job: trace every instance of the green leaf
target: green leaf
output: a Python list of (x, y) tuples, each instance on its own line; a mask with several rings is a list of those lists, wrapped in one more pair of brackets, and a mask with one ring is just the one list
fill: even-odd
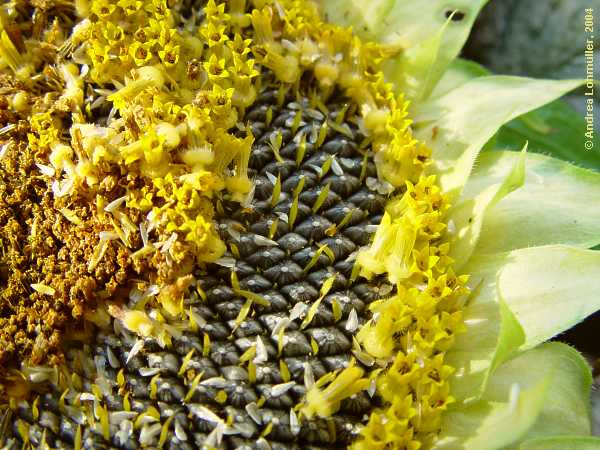
[[(397, 52), (397, 59), (389, 62), (385, 71), (389, 81), (397, 82), (399, 88), (409, 89), (406, 93), (409, 97), (419, 99), (426, 98), (452, 61), (460, 52), (481, 9), (488, 0), (455, 0), (451, 6), (444, 0), (432, 0), (424, 8), (421, 0), (375, 0), (371, 1), (353, 0), (320, 0), (326, 20), (343, 25), (351, 25), (359, 36), (385, 44)], [(454, 11), (458, 12), (449, 21), (449, 16)], [(416, 83), (425, 72), (426, 77), (420, 79), (421, 83)], [(447, 23), (445, 30), (440, 33)]]
[(463, 193), (460, 202), (450, 210), (448, 217), (449, 231), (449, 239), (451, 251), (449, 255), (455, 260), (454, 266), (455, 270), (459, 270), (471, 256), (478, 243), (482, 227), (490, 209), (503, 198), (523, 185), (525, 181), (525, 169), (526, 145), (522, 150), (519, 157), (512, 159), (513, 165), (511, 169), (505, 172), (504, 179), (497, 179), (496, 183), (486, 187), (480, 191), (471, 199), (470, 195), (473, 191)]
[(590, 430), (590, 420), (588, 404), (591, 384), (591, 375), (589, 369), (577, 351), (566, 345), (554, 342), (523, 353), (499, 366), (490, 379), (483, 398), (477, 402), (459, 403), (450, 408), (445, 415), (439, 442), (434, 448), (439, 449), (492, 450), (515, 445), (522, 441), (537, 437), (550, 436), (561, 434), (588, 434)]
[(485, 383), (492, 366), (495, 353), (499, 345), (502, 325), (502, 318), (499, 304), (494, 297), (482, 296), (479, 290), (475, 290), (469, 303), (463, 311), (464, 317), (465, 331), (456, 335), (455, 342), (446, 355), (446, 363), (455, 369), (450, 382), (450, 387), (453, 397), (460, 401), (478, 398), (483, 394)]
[(486, 68), (475, 62), (457, 57), (450, 65), (436, 86), (432, 94), (433, 99), (434, 98), (440, 97), (470, 80), (474, 78), (489, 75), (491, 74)]
[(589, 403), (592, 380), (590, 369), (583, 357), (573, 347), (557, 342), (552, 342), (541, 345), (514, 358), (500, 366), (490, 379), (484, 398), (491, 401), (506, 401), (511, 388), (516, 382), (522, 389), (539, 384), (540, 373), (550, 377), (551, 384), (545, 395), (544, 403), (537, 420), (527, 432), (525, 439), (562, 435), (588, 435), (591, 431), (591, 421)]
[(525, 341), (525, 334), (519, 322), (504, 300), (499, 298), (501, 327), (499, 338), (488, 376), (502, 363), (514, 355), (516, 351)]
[(440, 439), (433, 447), (436, 450), (491, 450), (500, 449), (513, 443), (523, 436), (535, 422), (542, 409), (545, 396), (550, 384), (549, 376), (541, 379), (537, 384), (526, 389), (522, 389), (516, 386), (509, 391), (508, 399), (504, 401), (494, 401), (482, 400), (467, 404), (460, 404), (448, 410), (444, 416)]
[(600, 309), (600, 252), (563, 246), (545, 246), (518, 250), (498, 255), (499, 272), (498, 289), (501, 296), (519, 320), (526, 334), (526, 341), (523, 348), (531, 348), (570, 328), (590, 315)]
[(480, 295), (485, 299), (491, 298), (495, 295), (503, 299), (517, 318), (525, 333), (527, 339), (521, 349), (530, 348), (568, 329), (596, 311), (600, 309), (600, 252), (563, 246), (545, 246), (515, 250), (510, 252), (473, 256), (463, 270), (471, 275), (471, 285), (482, 291)]
[(439, 60), (443, 57), (442, 48), (443, 36), (449, 24), (447, 21), (442, 28), (428, 39), (408, 48), (397, 56), (386, 60), (384, 64), (384, 72), (386, 76), (386, 81), (393, 83), (397, 92), (401, 92), (409, 99), (414, 102), (419, 102), (427, 98), (441, 77), (449, 62)]
[[(481, 253), (497, 253), (525, 247), (558, 244), (563, 244), (585, 248), (589, 248), (600, 243), (600, 209), (594, 207), (600, 198), (600, 174), (574, 166), (562, 161), (542, 155), (528, 154), (526, 158), (526, 178), (523, 186), (486, 211), (476, 252)], [(520, 158), (520, 153), (512, 152), (487, 152), (480, 155), (463, 193), (467, 198), (485, 190), (502, 180)]]
[(594, 148), (590, 150), (585, 149), (585, 138), (586, 123), (582, 114), (563, 101), (555, 101), (508, 123), (497, 134), (494, 148), (502, 150), (517, 150), (522, 146), (524, 141), (528, 141), (532, 152), (547, 154), (560, 159), (571, 162), (577, 165), (600, 171), (600, 137), (596, 134), (594, 141)]
[[(448, 364), (456, 369), (450, 382), (450, 388), (453, 396), (459, 401), (477, 399), (482, 395), (499, 347), (507, 348), (502, 341), (502, 336), (509, 336), (511, 328), (517, 336), (523, 332), (502, 320), (501, 304), (496, 286), (499, 268), (499, 258), (492, 256), (478, 256), (471, 259), (462, 272), (472, 274), (468, 284), (471, 290), (471, 295), (463, 311), (466, 330), (456, 335), (456, 341), (445, 356)], [(516, 342), (519, 348), (524, 341), (524, 337)], [(509, 329), (503, 333), (502, 328)]]
[(600, 297), (597, 293), (600, 287), (600, 252), (588, 251), (561, 246), (525, 249), (491, 255), (475, 255), (464, 268), (464, 272), (471, 274), (472, 295), (464, 309), (465, 332), (457, 335), (455, 344), (447, 354), (448, 363), (457, 369), (451, 381), (452, 394), (459, 400), (478, 398), (484, 390), (491, 371), (519, 348), (524, 349), (531, 348), (569, 328), (600, 308)]
[(448, 364), (456, 369), (451, 380), (451, 389), (453, 397), (460, 401), (480, 398), (484, 391), (490, 375), (496, 367), (511, 356), (525, 341), (525, 335), (519, 322), (503, 300), (498, 298), (494, 289), (485, 289), (482, 283), (473, 293), (469, 302), (464, 310), (464, 322), (466, 329), (463, 333), (458, 334), (455, 343), (445, 356)]
[(518, 77), (496, 76), (473, 78), (439, 98), (431, 99), (417, 108), (415, 118), (415, 136), (428, 144), (432, 149), (434, 163), (430, 172), (437, 173), (440, 177), (440, 183), (444, 191), (455, 198), (459, 195), (472, 169), (476, 157), (483, 146), (503, 124), (518, 116), (553, 100), (578, 86), (582, 82), (571, 80), (562, 81), (538, 80)]
[(486, 382), (493, 367), (501, 362), (503, 358), (524, 344), (524, 333), (520, 325), (508, 307), (499, 297), (497, 289), (497, 280), (499, 269), (499, 261), (497, 257), (489, 256), (479, 256), (472, 259), (464, 269), (465, 273), (471, 274), (470, 286), (472, 293), (463, 311), (466, 330), (456, 336), (456, 341), (445, 357), (449, 364), (456, 369), (451, 380), (452, 395), (459, 401), (477, 399), (483, 394)]
[(521, 444), (518, 448), (520, 450), (595, 450), (600, 450), (600, 438), (585, 436), (556, 436), (558, 437), (532, 439)]

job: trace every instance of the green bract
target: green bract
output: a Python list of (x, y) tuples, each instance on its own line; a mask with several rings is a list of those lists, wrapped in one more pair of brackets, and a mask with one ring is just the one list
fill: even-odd
[(458, 400), (445, 415), (442, 433), (436, 448), (464, 449), (600, 449), (600, 440), (590, 437), (589, 399), (591, 383), (590, 369), (578, 352), (562, 343), (544, 343), (600, 309), (600, 253), (588, 249), (600, 243), (600, 213), (594, 207), (600, 195), (600, 174), (544, 155), (497, 150), (480, 153), (502, 125), (525, 113), (549, 103), (582, 84), (579, 80), (555, 81), (491, 75), (477, 65), (456, 58), (469, 33), (475, 17), (486, 2), (482, 0), (422, 3), (408, 0), (364, 2), (341, 0), (322, 3), (329, 19), (352, 27), (360, 36), (387, 44), (392, 55), (386, 64), (388, 81), (412, 100), (415, 136), (431, 146), (433, 165), (428, 171), (439, 176), (441, 187), (454, 205), (448, 213), (448, 232), (456, 270), (470, 275), (471, 294), (464, 308), (465, 329), (447, 355), (447, 362), (456, 369), (451, 386), (451, 395)]

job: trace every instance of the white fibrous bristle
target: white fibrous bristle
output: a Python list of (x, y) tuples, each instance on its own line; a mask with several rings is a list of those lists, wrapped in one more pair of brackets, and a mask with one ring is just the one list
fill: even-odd
[(96, 400), (96, 396), (92, 393), (81, 393), (79, 396), (79, 400), (82, 401), (92, 401)]
[(117, 439), (120, 441), (121, 445), (125, 445), (125, 444), (133, 434), (133, 424), (130, 420), (121, 421), (118, 425), (119, 425), (119, 430), (116, 434)]
[(289, 218), (287, 213), (281, 212), (277, 212), (276, 214), (281, 221), (287, 224), (289, 222)]
[(123, 196), (118, 198), (114, 200), (104, 207), (104, 211), (108, 212), (112, 212), (124, 203), (126, 202), (124, 201), (128, 199), (126, 195)]
[(219, 424), (223, 424), (223, 420), (212, 411), (206, 407), (201, 405), (195, 404), (190, 404), (189, 408), (192, 414), (202, 420), (212, 423)]
[(131, 359), (138, 354), (143, 347), (144, 344), (144, 340), (140, 339), (135, 342), (135, 343), (129, 352), (129, 353), (126, 360), (126, 364), (128, 364)]
[(254, 235), (253, 238), (254, 243), (259, 246), (278, 246), (277, 242), (260, 235)]
[(215, 447), (220, 447), (222, 440), (225, 426), (223, 422), (219, 422), (215, 428), (211, 432), (206, 439), (204, 445), (210, 448)]
[(8, 151), (10, 148), (11, 142), (8, 142), (0, 146), (0, 160), (4, 158), (8, 152)]
[(176, 233), (172, 233), (171, 235), (163, 245), (161, 249), (161, 252), (166, 254), (170, 251), (173, 245), (176, 241), (177, 239), (177, 235)]
[(118, 240), (119, 236), (116, 232), (112, 231), (102, 231), (100, 232), (99, 233), (99, 238), (101, 241), (105, 241)]
[(267, 350), (260, 336), (257, 336), (256, 343), (256, 353), (255, 357), (253, 361), (256, 364), (260, 364), (266, 362), (268, 359), (268, 355)]
[(41, 294), (46, 295), (53, 296), (55, 293), (55, 289), (50, 286), (40, 283), (34, 283), (30, 285), (32, 289)]
[(109, 242), (108, 240), (100, 240), (97, 246), (94, 251), (92, 258), (89, 262), (88, 267), (88, 271), (91, 272), (95, 269), (97, 265), (102, 259), (105, 253), (108, 248)]
[[(294, 137), (292, 141), (296, 144), (300, 144), (305, 137), (305, 133), (302, 131), (300, 132), (298, 132)], [(306, 125), (306, 123), (302, 121), (300, 124), (300, 126)]]
[(258, 406), (255, 402), (251, 402), (244, 407), (246, 411), (250, 417), (257, 425), (261, 425), (262, 423), (261, 417)]
[(187, 435), (184, 430), (182, 426), (180, 425), (179, 421), (175, 421), (175, 435), (178, 440), (183, 441), (187, 441)]
[(137, 417), (138, 413), (133, 411), (116, 411), (109, 413), (109, 423), (113, 425), (120, 425), (124, 421), (129, 421)]
[(55, 197), (59, 198), (65, 196), (73, 190), (74, 183), (72, 179), (65, 179), (61, 181), (55, 180), (52, 184), (52, 190)]
[(269, 172), (266, 172), (266, 175), (270, 183), (274, 185), (277, 183), (277, 179), (274, 175)]
[(198, 313), (193, 310), (190, 310), (190, 314), (192, 319), (196, 324), (200, 328), (206, 325), (207, 321)]
[(152, 284), (148, 286), (148, 287), (142, 294), (142, 298), (152, 297), (155, 296), (160, 293), (160, 288), (157, 284)]
[(297, 302), (294, 306), (290, 312), (289, 316), (289, 320), (292, 321), (296, 319), (300, 318), (305, 315), (309, 307), (305, 303), (301, 302)]
[(342, 176), (344, 175), (344, 171), (337, 160), (337, 158), (333, 157), (332, 159), (331, 168), (334, 174), (338, 176)]
[(16, 124), (13, 123), (0, 128), (0, 135), (2, 135), (7, 133), (15, 129), (16, 128)]
[(113, 369), (117, 369), (120, 368), (120, 363), (110, 346), (107, 345), (106, 348), (107, 352), (106, 350), (107, 358), (109, 363)]
[(271, 394), (276, 397), (280, 396), (284, 394), (296, 384), (294, 381), (289, 381), (291, 382), (282, 383), (274, 385), (271, 388)]
[(148, 446), (154, 443), (156, 437), (161, 433), (162, 426), (159, 422), (155, 424), (143, 427), (140, 433), (139, 440), (141, 446)]
[(271, 335), (274, 337), (278, 335), (281, 330), (287, 328), (287, 326), (289, 326), (291, 322), (289, 318), (285, 317), (284, 318), (280, 318), (274, 328)]
[(232, 226), (227, 226), (227, 231), (228, 233), (234, 240), (239, 241), (241, 236), (240, 237), (240, 232), (237, 230)]
[(290, 409), (290, 429), (293, 435), (298, 435), (301, 429), (299, 421), (297, 416), (293, 409)]
[(227, 381), (225, 378), (221, 377), (212, 377), (207, 379), (200, 382), (200, 385), (211, 387), (219, 389), (225, 388), (227, 385)]
[(42, 174), (49, 177), (53, 177), (55, 174), (55, 169), (52, 167), (47, 165), (36, 163), (36, 165)]
[(304, 383), (306, 388), (309, 389), (315, 384), (314, 373), (313, 375), (312, 367), (308, 362), (304, 362)]
[(242, 203), (241, 204), (243, 207), (248, 208), (252, 206), (252, 201), (253, 203), (256, 188), (256, 184), (252, 182), (252, 186), (250, 190), (246, 195)]
[(359, 361), (364, 365), (368, 367), (370, 367), (374, 365), (375, 364), (375, 360), (372, 356), (365, 352), (361, 351), (352, 351), (353, 354), (357, 359)]
[(148, 246), (149, 242), (149, 236), (147, 227), (146, 226), (143, 222), (139, 224), (140, 235), (142, 240), (143, 246), (144, 247)]
[(235, 258), (231, 257), (223, 257), (215, 261), (215, 264), (222, 266), (222, 267), (231, 268), (235, 267), (236, 262)]
[(138, 373), (143, 377), (151, 377), (161, 372), (161, 368), (147, 368), (146, 367), (138, 369)]
[(358, 315), (356, 309), (353, 308), (350, 312), (345, 326), (346, 330), (352, 333), (357, 330), (358, 326), (359, 326)]

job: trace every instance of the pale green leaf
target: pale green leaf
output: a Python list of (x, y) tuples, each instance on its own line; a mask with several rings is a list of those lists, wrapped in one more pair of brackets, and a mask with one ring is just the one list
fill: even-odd
[(541, 379), (536, 385), (523, 389), (516, 385), (511, 389), (507, 400), (498, 402), (482, 400), (467, 404), (460, 404), (448, 410), (444, 416), (440, 440), (432, 447), (437, 450), (494, 450), (503, 448), (520, 439), (535, 422), (543, 406), (544, 399), (550, 383), (548, 377)]
[(496, 293), (488, 289), (484, 289), (482, 284), (475, 290), (463, 312), (464, 316), (465, 331), (457, 335), (455, 345), (447, 352), (446, 361), (456, 370), (451, 379), (451, 388), (453, 397), (460, 401), (469, 399), (478, 398), (483, 394), (489, 376), (496, 367), (511, 356), (524, 343), (525, 337), (522, 328), (514, 315), (502, 299), (498, 299)]
[(516, 250), (508, 253), (497, 255), (499, 264), (498, 291), (523, 327), (526, 337), (524, 348), (531, 348), (570, 328), (590, 315), (600, 309), (600, 252), (563, 246), (546, 246)]
[(521, 450), (600, 450), (600, 438), (587, 436), (556, 436), (558, 437), (542, 438), (528, 440), (520, 445), (517, 449)]
[[(514, 158), (512, 168), (504, 173), (504, 178), (480, 191), (464, 193), (457, 205), (450, 210), (448, 217), (449, 234), (448, 232), (451, 251), (450, 256), (455, 260), (454, 269), (459, 270), (471, 256), (478, 243), (482, 227), (490, 209), (504, 197), (522, 186), (525, 181), (525, 169), (526, 145), (518, 158)], [(471, 199), (470, 194), (476, 195)]]
[(429, 2), (426, 9), (420, 0), (397, 0), (382, 22), (375, 24), (379, 41), (405, 49), (397, 58), (391, 58), (384, 68), (387, 80), (395, 84), (399, 92), (403, 92), (415, 103), (427, 99), (446, 70), (459, 53), (467, 39), (477, 15), (488, 0), (459, 0), (450, 5), (446, 2), (440, 0)]
[(548, 343), (523, 353), (499, 366), (490, 379), (482, 399), (475, 402), (457, 403), (445, 414), (439, 444), (434, 448), (474, 450), (481, 449), (491, 450), (516, 446), (524, 440), (566, 434), (588, 435), (590, 428), (590, 420), (588, 404), (591, 382), (591, 377), (589, 369), (577, 351), (566, 345), (558, 343)]
[[(511, 324), (502, 321), (502, 314), (500, 301), (497, 294), (496, 282), (499, 269), (498, 258), (487, 256), (473, 258), (464, 269), (465, 273), (472, 274), (469, 284), (472, 293), (463, 311), (466, 330), (456, 335), (456, 342), (447, 353), (446, 357), (447, 363), (456, 369), (452, 377), (450, 386), (453, 396), (460, 401), (481, 397), (498, 348), (505, 345), (501, 343), (502, 329), (503, 325), (509, 329), (505, 336), (510, 332)], [(522, 344), (523, 339), (517, 342), (518, 347)], [(514, 330), (517, 336), (519, 331)]]
[(514, 314), (506, 304), (500, 297), (499, 301), (501, 317), (501, 325), (500, 334), (488, 376), (502, 363), (511, 357), (516, 351), (525, 341), (525, 334), (520, 324)]
[[(431, 95), (434, 98), (440, 97), (470, 80), (474, 78), (489, 75), (491, 74), (486, 68), (472, 61), (460, 58), (453, 60), (448, 68), (444, 73)], [(522, 142), (519, 147), (520, 149), (522, 146)]]
[(464, 199), (454, 206), (450, 212), (448, 218), (448, 239), (451, 245), (450, 256), (456, 260), (455, 265), (458, 271), (470, 257), (477, 243), (485, 214), (486, 211), (492, 202), (499, 188), (499, 183), (488, 187), (473, 198)]
[[(600, 244), (600, 208), (595, 207), (600, 199), (600, 173), (593, 172), (544, 155), (528, 154), (526, 158), (526, 181), (522, 187), (509, 195), (492, 208), (487, 209), (476, 252), (481, 253), (491, 253), (507, 251), (520, 248), (553, 244), (563, 244), (587, 248)], [(465, 187), (464, 194), (467, 198), (485, 190), (502, 180), (511, 169), (519, 158), (519, 152), (487, 152), (481, 154), (470, 178)]]
[(417, 108), (415, 118), (415, 136), (428, 144), (432, 149), (432, 158), (434, 162), (430, 171), (439, 175), (442, 188), (453, 198), (457, 198), (471, 172), (476, 157), (483, 146), (503, 124), (518, 116), (553, 100), (578, 86), (582, 82), (574, 80), (555, 81), (503, 76), (476, 77), (439, 98), (431, 99)]
[(479, 294), (484, 299), (501, 297), (518, 319), (526, 335), (526, 341), (522, 348), (530, 348), (572, 327), (600, 308), (600, 252), (563, 246), (544, 246), (515, 250), (510, 252), (473, 256), (464, 268), (464, 272), (471, 275), (470, 284), (483, 292)]
[(460, 401), (481, 397), (492, 369), (509, 356), (525, 342), (524, 333), (520, 325), (510, 310), (498, 296), (497, 283), (499, 268), (499, 260), (495, 257), (474, 257), (464, 271), (472, 275), (469, 283), (472, 293), (463, 311), (466, 330), (457, 334), (455, 343), (445, 357), (450, 365), (456, 369), (451, 379), (452, 395)]
[(445, 26), (426, 40), (401, 52), (396, 56), (385, 61), (384, 70), (386, 81), (393, 83), (397, 92), (401, 92), (414, 103), (427, 98), (441, 77), (448, 64), (439, 62), (442, 55), (441, 48), (443, 41), (443, 36), (449, 23), (447, 22)]
[(490, 378), (484, 398), (496, 402), (507, 401), (509, 391), (515, 383), (526, 389), (539, 383), (540, 376), (550, 376), (551, 386), (546, 393), (542, 409), (536, 421), (528, 431), (524, 439), (562, 435), (588, 435), (591, 431), (589, 399), (592, 381), (590, 370), (585, 360), (576, 350), (565, 344), (554, 342), (544, 344), (534, 349), (525, 352), (501, 365)]
[(479, 398), (482, 394), (486, 379), (491, 368), (501, 334), (502, 319), (499, 302), (494, 301), (493, 297), (483, 297), (478, 289), (473, 294), (470, 302), (463, 312), (464, 316), (465, 331), (456, 335), (455, 342), (451, 349), (446, 354), (446, 362), (455, 369), (450, 381), (450, 386), (453, 397), (460, 401), (475, 398)]
[[(474, 256), (464, 268), (464, 272), (471, 274), (470, 286), (473, 292), (464, 310), (466, 331), (457, 336), (455, 345), (448, 353), (448, 362), (457, 369), (451, 381), (453, 394), (460, 400), (478, 397), (485, 387), (490, 371), (518, 348), (530, 348), (566, 330), (600, 308), (600, 252), (588, 251), (561, 246), (524, 249), (499, 254)], [(512, 314), (501, 310), (502, 302), (506, 303)], [(521, 327), (517, 327), (512, 321), (515, 316)]]

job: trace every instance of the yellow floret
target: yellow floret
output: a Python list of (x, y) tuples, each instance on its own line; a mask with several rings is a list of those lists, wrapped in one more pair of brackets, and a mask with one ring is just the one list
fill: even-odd
[(322, 377), (312, 386), (308, 389), (305, 402), (300, 411), (309, 420), (315, 416), (322, 417), (329, 417), (339, 410), (341, 401), (367, 388), (369, 384), (369, 380), (365, 378), (361, 378), (365, 372), (361, 368), (354, 366), (352, 362), (349, 366), (337, 374), (331, 373), (327, 374)]

